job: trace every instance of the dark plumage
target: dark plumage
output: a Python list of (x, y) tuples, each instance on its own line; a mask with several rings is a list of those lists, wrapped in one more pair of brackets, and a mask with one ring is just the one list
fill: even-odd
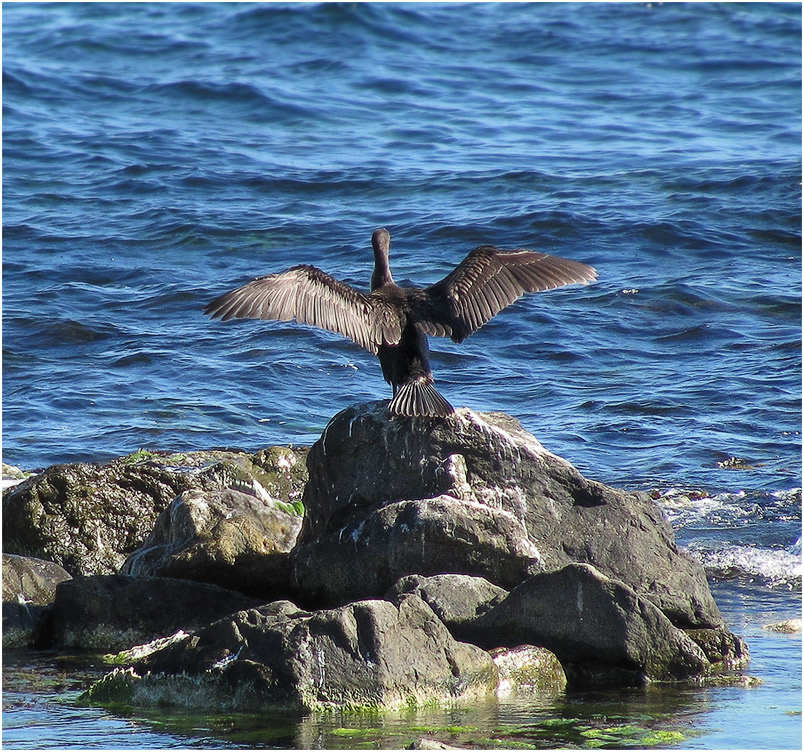
[(385, 380), (393, 386), (393, 396), (388, 409), (395, 414), (413, 416), (446, 416), (455, 410), (435, 389), (429, 364), (427, 335), (447, 336), (459, 344), (500, 311), (525, 293), (549, 290), (573, 283), (587, 284), (597, 278), (597, 270), (585, 264), (555, 256), (526, 250), (503, 251), (487, 245), (476, 248), (444, 279), (426, 288), (399, 287), (394, 283), (389, 266), (390, 235), (386, 229), (377, 229), (372, 237), (375, 261), (370, 294), (360, 292), (312, 266), (300, 265), (281, 273), (262, 276), (213, 300), (205, 309), (205, 313), (224, 321), (234, 318), (254, 318), (287, 321), (292, 319), (346, 336), (369, 351), (378, 355)]

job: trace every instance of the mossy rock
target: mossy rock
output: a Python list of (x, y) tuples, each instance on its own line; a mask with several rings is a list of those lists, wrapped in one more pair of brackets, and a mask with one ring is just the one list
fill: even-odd
[(145, 448), (103, 464), (79, 463), (54, 465), (6, 490), (3, 495), (3, 548), (5, 552), (36, 557), (56, 562), (74, 576), (114, 573), (149, 534), (159, 514), (180, 494), (189, 490), (218, 490), (233, 488), (264, 498), (276, 499), (285, 512), (301, 514), (300, 502), (307, 475), (305, 461), (306, 451), (274, 446), (252, 455), (243, 452), (224, 450), (177, 453), (154, 451)]

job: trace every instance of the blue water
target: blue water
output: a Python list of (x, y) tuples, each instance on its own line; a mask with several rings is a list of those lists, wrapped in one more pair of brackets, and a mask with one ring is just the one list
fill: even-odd
[[(379, 225), (390, 229), (395, 279), (424, 285), (438, 280), (480, 242), (552, 252), (597, 266), (599, 283), (527, 297), (460, 346), (434, 338), (432, 364), (439, 388), (454, 405), (513, 414), (549, 448), (573, 461), (587, 476), (622, 487), (655, 489), (683, 543), (731, 593), (755, 587), (800, 615), (801, 555), (801, 328), (801, 9), (799, 4), (113, 4), (13, 4), (3, 5), (3, 461), (31, 470), (64, 461), (103, 460), (143, 448), (183, 450), (225, 445), (254, 449), (276, 443), (310, 444), (336, 412), (351, 404), (390, 396), (375, 359), (345, 339), (294, 324), (209, 321), (200, 311), (211, 298), (258, 275), (309, 262), (356, 286), (367, 288), (371, 267), (370, 234)], [(780, 672), (801, 671), (794, 655)]]

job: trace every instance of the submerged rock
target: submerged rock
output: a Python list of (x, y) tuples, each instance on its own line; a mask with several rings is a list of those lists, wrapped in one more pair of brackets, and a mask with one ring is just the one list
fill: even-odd
[(334, 417), (308, 454), (309, 481), (303, 494), (306, 514), (297, 545), (291, 556), (297, 584), (313, 605), (335, 605), (355, 598), (380, 597), (398, 578), (415, 573), (426, 575), (453, 572), (481, 576), (509, 590), (538, 572), (556, 570), (575, 562), (591, 564), (607, 576), (621, 581), (664, 612), (676, 625), (693, 628), (720, 626), (723, 620), (708, 588), (703, 568), (675, 546), (673, 531), (657, 505), (644, 494), (617, 490), (584, 478), (570, 463), (548, 451), (512, 417), (497, 413), (477, 414), (464, 408), (446, 419), (389, 418), (385, 402), (350, 407)]
[(126, 560), (121, 569), (121, 574), (184, 578), (213, 584), (272, 600), (290, 596), (290, 576), (289, 553), (295, 543), (301, 524), (301, 517), (283, 510), (271, 498), (261, 498), (231, 489), (220, 491), (187, 491), (180, 495), (159, 515), (153, 530), (141, 547)]
[(658, 608), (623, 582), (607, 577), (589, 564), (571, 564), (558, 571), (536, 575), (512, 591), (506, 598), (474, 624), (475, 641), (486, 646), (531, 644), (545, 647), (558, 657), (571, 684), (578, 686), (616, 685), (642, 685), (650, 681), (674, 681), (697, 677), (710, 672), (710, 664), (701, 648), (682, 630), (674, 626)]
[(460, 749), (460, 748), (448, 745), (437, 740), (425, 738), (422, 738), (410, 743), (405, 749), (410, 750), (439, 750)]
[(57, 589), (53, 608), (40, 639), (40, 647), (73, 648), (88, 649), (98, 652), (117, 651), (171, 635), (180, 630), (188, 631), (204, 627), (212, 621), (232, 612), (255, 605), (255, 600), (217, 586), (176, 579), (153, 577), (132, 577), (120, 575), (100, 575), (84, 578), (78, 578), (61, 583)]
[(238, 612), (148, 655), (128, 668), (116, 670), (92, 687), (87, 696), (91, 702), (129, 702), (134, 704), (246, 711), (275, 707), (303, 710), (334, 708), (394, 708), (437, 702), (452, 702), (495, 692), (497, 671), (488, 653), (474, 646), (456, 642), (428, 606), (419, 598), (413, 595), (396, 604), (379, 600), (360, 601), (332, 610), (305, 612), (286, 600)]
[(46, 608), (52, 604), (58, 584), (72, 578), (65, 570), (55, 563), (38, 559), (8, 554), (2, 554), (2, 645), (8, 648), (26, 646), (34, 642), (37, 630)]
[(765, 630), (775, 632), (793, 634), (802, 631), (802, 619), (798, 618), (794, 618), (768, 624), (761, 627)]
[(114, 573), (148, 536), (158, 516), (179, 494), (192, 489), (217, 490), (232, 488), (263, 498), (280, 496), (285, 503), (300, 505), (298, 499), (307, 477), (303, 459), (306, 451), (278, 447), (251, 455), (239, 452), (215, 451), (175, 454), (140, 451), (102, 465), (83, 463), (55, 465), (9, 489), (3, 494), (3, 547), (5, 552), (39, 557), (57, 562), (73, 576)]

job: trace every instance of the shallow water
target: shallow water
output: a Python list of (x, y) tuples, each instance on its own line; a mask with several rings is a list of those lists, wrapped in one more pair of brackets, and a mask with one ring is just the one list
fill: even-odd
[[(173, 4), (91, 4), (5, 4), (3, 15), (3, 461), (31, 470), (57, 462), (109, 459), (138, 449), (257, 448), (276, 443), (310, 444), (339, 409), (390, 394), (372, 357), (338, 337), (292, 324), (209, 321), (200, 311), (212, 297), (255, 276), (300, 263), (313, 263), (353, 285), (367, 287), (371, 261), (369, 237), (377, 226), (390, 228), (395, 278), (422, 284), (438, 280), (480, 242), (552, 252), (597, 266), (599, 283), (527, 297), (460, 346), (433, 339), (433, 368), (440, 389), (454, 405), (513, 414), (550, 449), (574, 462), (589, 477), (622, 487), (654, 490), (687, 548), (727, 590), (726, 621), (753, 631), (779, 599), (785, 612), (800, 610), (801, 557), (801, 8), (795, 4)], [(161, 722), (129, 719), (37, 698), (38, 724), (25, 723), (25, 700), (4, 714), (4, 733), (16, 746), (58, 746), (59, 712), (84, 728), (81, 746), (133, 737), (140, 746), (156, 745)], [(770, 747), (790, 743), (787, 698), (762, 700), (801, 677), (796, 638), (745, 633), (779, 652), (778, 674), (760, 690), (714, 690), (694, 695), (717, 718), (754, 714)], [(180, 744), (236, 743), (196, 718)], [(683, 744), (727, 746), (729, 730), (705, 733)], [(314, 738), (354, 744), (357, 738), (324, 730)], [(276, 746), (297, 744), (301, 729), (281, 733)]]

